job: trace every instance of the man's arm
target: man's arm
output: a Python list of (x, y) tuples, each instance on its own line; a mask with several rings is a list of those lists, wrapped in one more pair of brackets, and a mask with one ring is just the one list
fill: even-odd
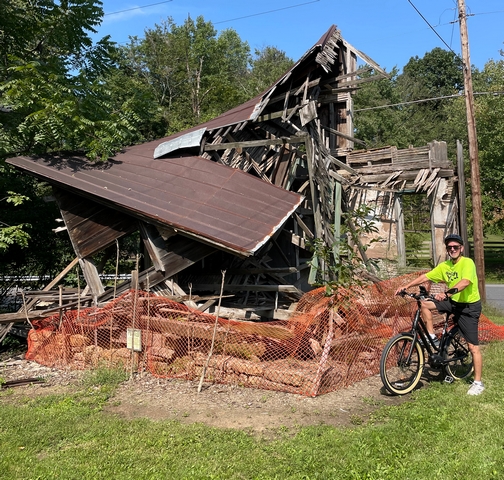
[(460, 293), (463, 290), (472, 283), (470, 280), (466, 279), (462, 279), (452, 288), (456, 288)]
[(425, 274), (423, 274), (418, 277), (407, 284), (398, 288), (395, 293), (395, 295), (397, 295), (403, 290), (405, 290), (411, 287), (423, 284), (430, 281)]

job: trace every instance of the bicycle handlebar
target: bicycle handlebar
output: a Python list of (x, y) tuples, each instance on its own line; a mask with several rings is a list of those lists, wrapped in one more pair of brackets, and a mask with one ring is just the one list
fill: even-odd
[[(420, 284), (419, 289), (419, 293), (409, 293), (405, 290), (402, 290), (397, 294), (403, 297), (408, 296), (418, 301), (425, 300), (435, 300), (434, 295), (428, 293), (426, 288)], [(453, 288), (446, 291), (445, 294), (446, 299), (449, 299), (448, 294), (454, 294), (458, 292), (458, 288)]]
[(401, 290), (398, 294), (402, 297), (408, 296), (415, 299), (416, 301), (421, 300), (434, 299), (433, 295), (429, 294), (424, 286), (421, 285), (419, 288), (419, 293), (410, 293), (405, 290), (405, 289)]

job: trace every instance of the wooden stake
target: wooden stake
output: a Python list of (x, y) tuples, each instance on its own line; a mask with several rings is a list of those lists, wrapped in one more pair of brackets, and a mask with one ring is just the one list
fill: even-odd
[(210, 350), (205, 364), (203, 368), (200, 380), (198, 387), (198, 393), (201, 393), (202, 386), (204, 379), (211, 357), (212, 357), (217, 329), (221, 303), (223, 293), (225, 276), (226, 270), (221, 271), (222, 275), (222, 279), (219, 300), (215, 320), (213, 333)]

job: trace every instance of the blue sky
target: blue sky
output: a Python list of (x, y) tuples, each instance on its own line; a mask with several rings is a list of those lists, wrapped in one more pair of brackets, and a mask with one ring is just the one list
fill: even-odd
[[(117, 43), (126, 43), (129, 36), (143, 37), (145, 31), (171, 16), (177, 25), (182, 25), (187, 17), (203, 16), (206, 21), (211, 21), (218, 31), (231, 28), (237, 32), (241, 39), (248, 42), (252, 51), (268, 46), (273, 46), (283, 51), (294, 60), (298, 60), (333, 24), (339, 28), (346, 41), (369, 56), (383, 68), (389, 71), (395, 66), (401, 68), (414, 56), (423, 57), (425, 53), (436, 47), (451, 49), (459, 55), (461, 51), (457, 4), (456, 0), (258, 0), (251, 1), (237, 0), (173, 0), (165, 2), (161, 0), (103, 0), (104, 18), (95, 39), (108, 35)], [(489, 59), (504, 60), (499, 51), (504, 48), (504, 0), (466, 0), (471, 63), (481, 70)]]

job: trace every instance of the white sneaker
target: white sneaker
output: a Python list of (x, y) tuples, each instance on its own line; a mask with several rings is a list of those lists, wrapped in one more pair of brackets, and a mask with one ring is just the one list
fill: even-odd
[(472, 383), (471, 387), (470, 388), (467, 393), (469, 395), (474, 395), (472, 396), (479, 395), (486, 389), (482, 383), (480, 384)]

